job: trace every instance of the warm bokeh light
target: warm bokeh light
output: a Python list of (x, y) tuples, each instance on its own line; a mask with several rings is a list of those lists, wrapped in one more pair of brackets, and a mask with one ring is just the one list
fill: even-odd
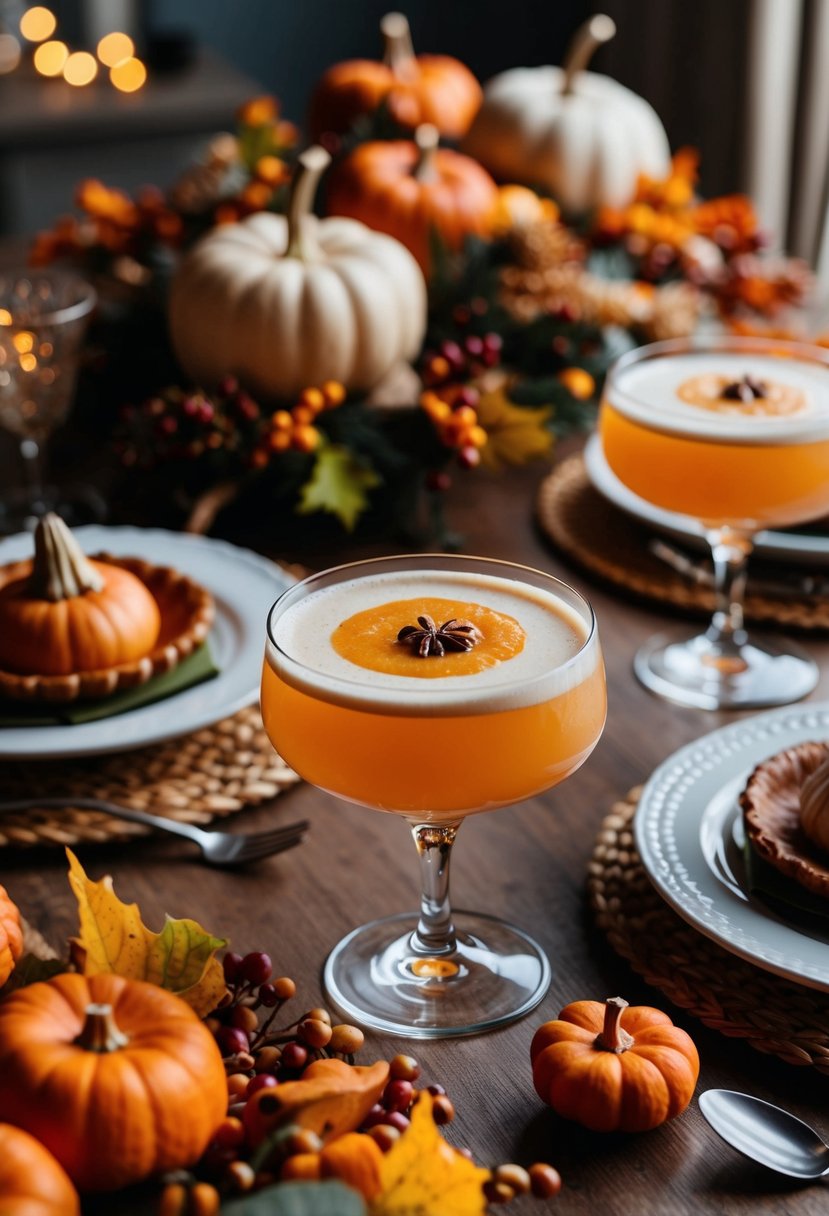
[(141, 88), (147, 77), (146, 67), (139, 58), (131, 58), (115, 65), (110, 71), (110, 80), (117, 89), (124, 92), (134, 92)]
[(21, 355), (19, 360), (21, 369), (26, 372), (34, 371), (37, 367), (37, 360), (34, 354), (26, 353)]
[(64, 79), (72, 86), (82, 86), (90, 83), (97, 76), (98, 66), (93, 54), (85, 51), (77, 51), (69, 55), (65, 63), (63, 70)]
[(11, 312), (4, 308), (0, 308), (0, 325), (7, 326), (11, 325), (13, 320)]
[(113, 67), (125, 60), (131, 59), (134, 54), (135, 48), (133, 41), (128, 35), (120, 32), (112, 32), (101, 38), (97, 46), (97, 54), (100, 61), (107, 67)]
[(68, 57), (68, 48), (62, 41), (54, 40), (43, 43), (36, 49), (33, 59), (36, 70), (41, 74), (48, 77), (60, 76)]
[(54, 14), (48, 9), (42, 6), (35, 6), (25, 11), (21, 17), (19, 26), (21, 34), (30, 42), (42, 42), (51, 37), (56, 28), (57, 22)]
[(14, 335), (13, 342), (18, 353), (28, 353), (32, 351), (34, 344), (34, 338), (33, 334), (27, 331), (21, 331)]
[(0, 76), (12, 71), (18, 66), (21, 56), (21, 50), (19, 42), (12, 34), (0, 34)]

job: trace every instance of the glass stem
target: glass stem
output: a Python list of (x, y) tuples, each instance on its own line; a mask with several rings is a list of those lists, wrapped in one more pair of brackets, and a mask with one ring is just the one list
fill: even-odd
[(441, 825), (412, 823), (412, 832), (420, 861), (421, 889), (421, 910), (418, 925), (410, 940), (410, 947), (414, 953), (425, 956), (446, 956), (455, 952), (456, 942), (449, 897), (449, 868), (452, 848), (460, 825), (460, 821)]
[(20, 441), (20, 447), (26, 478), (26, 483), (29, 500), (29, 508), (33, 515), (38, 516), (44, 514), (46, 509), (44, 498), (44, 471), (42, 450), (40, 445), (34, 438), (26, 437)]
[(747, 570), (747, 562), (752, 549), (752, 538), (748, 534), (728, 528), (717, 528), (707, 532), (706, 537), (711, 548), (714, 568), (714, 586), (716, 601), (715, 613), (706, 635), (709, 641), (721, 647), (723, 652), (734, 651), (744, 644), (746, 639), (743, 609)]

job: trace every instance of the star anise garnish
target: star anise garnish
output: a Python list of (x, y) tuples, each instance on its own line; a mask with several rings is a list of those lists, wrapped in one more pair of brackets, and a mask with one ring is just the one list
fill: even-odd
[(737, 400), (747, 404), (756, 399), (764, 399), (768, 394), (767, 385), (762, 381), (755, 378), (746, 373), (741, 379), (728, 384), (722, 391), (722, 398), (730, 400)]
[(482, 638), (482, 634), (472, 622), (461, 619), (451, 619), (438, 627), (431, 617), (425, 614), (417, 617), (418, 627), (411, 625), (404, 626), (397, 635), (397, 642), (409, 645), (415, 655), (422, 658), (433, 656), (442, 658), (447, 650), (455, 652), (469, 652)]

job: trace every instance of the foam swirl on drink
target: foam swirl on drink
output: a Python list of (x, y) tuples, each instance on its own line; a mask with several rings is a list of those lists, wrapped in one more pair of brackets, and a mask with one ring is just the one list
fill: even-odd
[[(537, 704), (576, 686), (594, 670), (598, 661), (595, 648), (587, 646), (589, 628), (575, 610), (550, 592), (515, 580), (456, 571), (420, 570), (388, 572), (357, 578), (315, 591), (271, 618), (267, 659), (274, 671), (288, 683), (316, 697), (372, 711), (415, 715), (486, 713)], [(517, 621), (525, 635), (523, 647), (511, 657), (468, 674), (458, 674), (449, 663), (443, 678), (440, 658), (411, 659), (412, 671), (407, 676), (368, 669), (340, 655), (331, 639), (344, 620), (395, 601), (440, 598), (477, 604)], [(430, 679), (412, 678), (423, 674), (423, 664), (430, 664)], [(395, 633), (390, 631), (389, 645), (395, 642)]]

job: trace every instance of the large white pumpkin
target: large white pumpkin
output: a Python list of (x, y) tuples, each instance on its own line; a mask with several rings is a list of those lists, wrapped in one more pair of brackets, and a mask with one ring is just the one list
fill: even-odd
[(301, 156), (286, 217), (262, 212), (235, 224), (221, 226), (204, 237), (184, 259), (172, 282), (168, 318), (175, 353), (186, 372), (203, 387), (213, 387), (226, 373), (234, 373), (248, 389), (265, 400), (293, 398), (304, 388), (332, 379), (351, 390), (370, 390), (400, 361), (413, 359), (420, 349), (426, 327), (426, 287), (417, 261), (401, 243), (354, 220), (340, 218), (318, 219), (309, 212), (318, 180), (330, 157), (322, 148), (311, 148)]
[(463, 151), (480, 161), (496, 178), (540, 186), (548, 190), (566, 211), (579, 213), (601, 205), (624, 206), (633, 198), (640, 172), (656, 178), (666, 176), (670, 162), (669, 142), (657, 114), (646, 101), (611, 78), (582, 70), (595, 48), (612, 37), (616, 27), (609, 17), (597, 15), (578, 31), (563, 67), (516, 68), (496, 76), (485, 87), (483, 104), (462, 144)]

